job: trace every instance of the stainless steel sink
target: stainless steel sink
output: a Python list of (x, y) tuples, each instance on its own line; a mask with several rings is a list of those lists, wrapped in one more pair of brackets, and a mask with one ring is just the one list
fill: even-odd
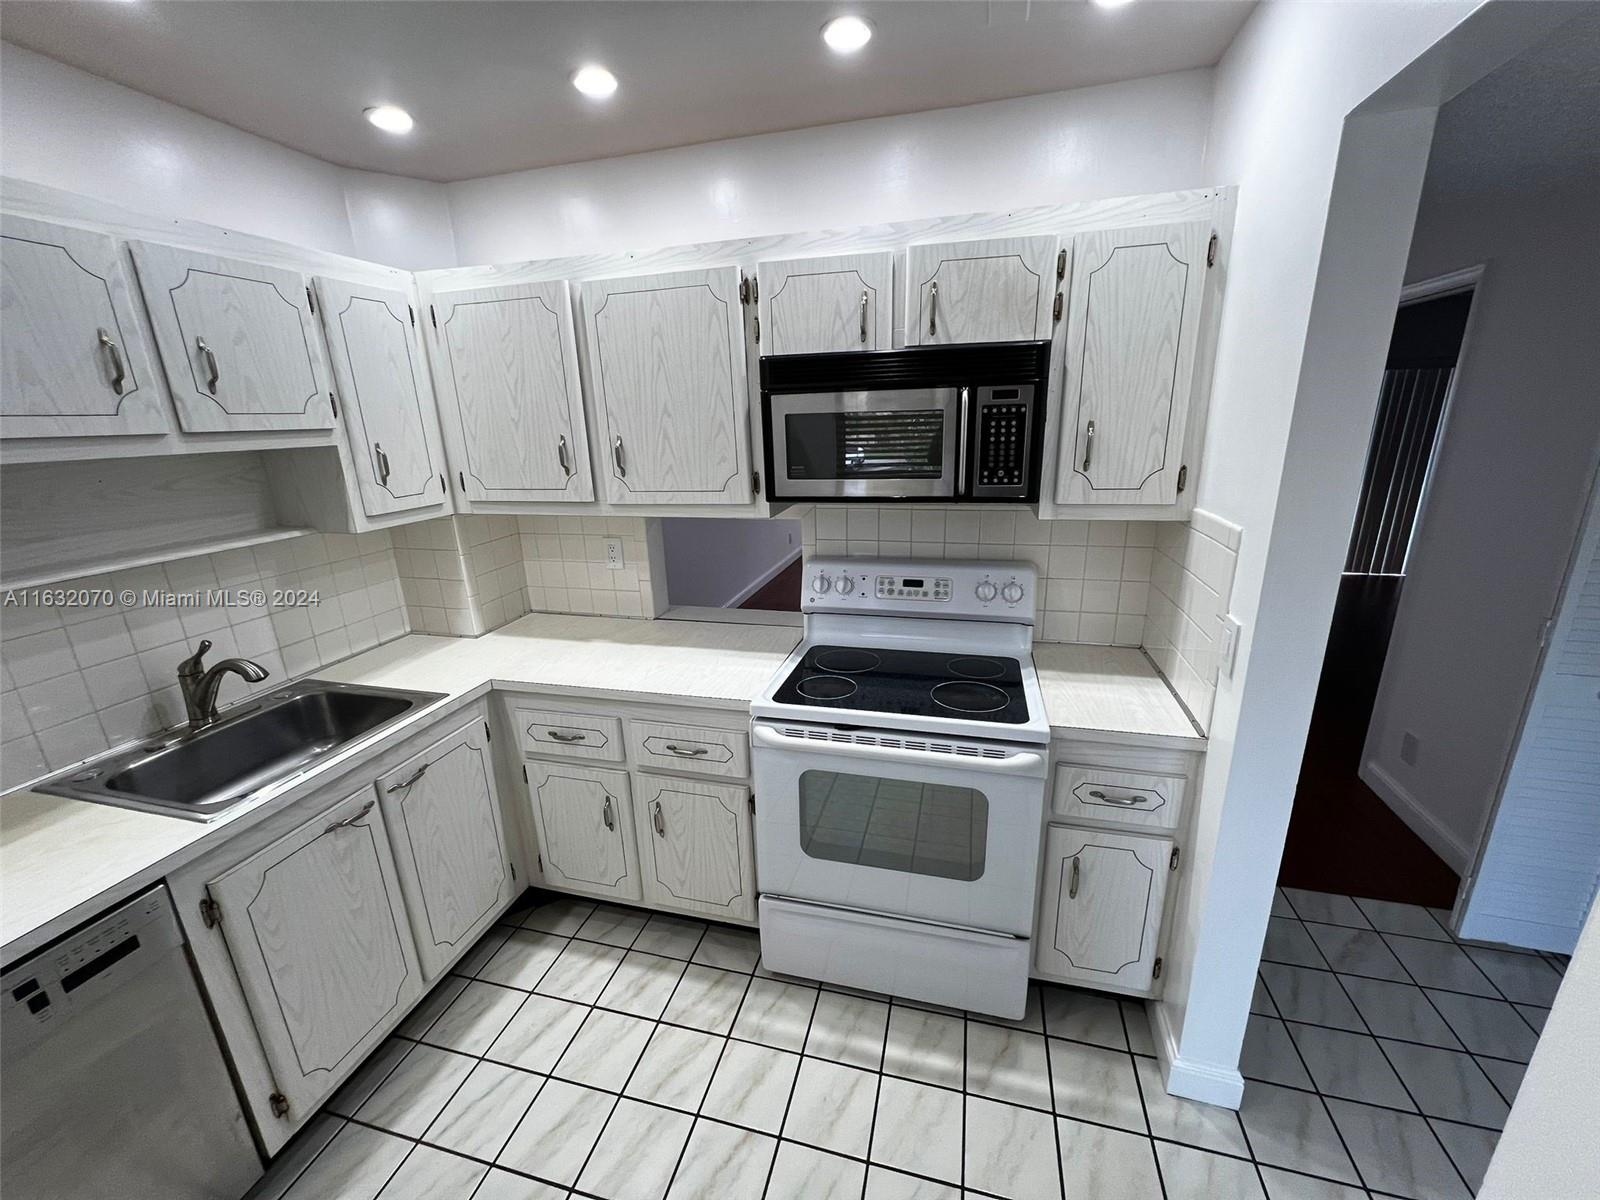
[(314, 680), (306, 680), (227, 710), (216, 722), (196, 730), (183, 730), (110, 753), (37, 786), (38, 791), (122, 807), (162, 813), (195, 820), (211, 820), (270, 786), (310, 767), (331, 754), (387, 726), (410, 711), (443, 698), (442, 694), (353, 686)]

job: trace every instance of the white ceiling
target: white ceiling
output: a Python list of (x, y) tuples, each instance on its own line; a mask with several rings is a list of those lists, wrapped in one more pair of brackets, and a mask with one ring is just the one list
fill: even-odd
[[(1253, 0), (1146, 0), (1109, 11), (1078, 0), (906, 0), (845, 4), (790, 0), (759, 2), (488, 3), (471, 0), (276, 3), (257, 0), (6, 0), (0, 32), (9, 41), (337, 164), (443, 182), (746, 135), (1074, 88), (1215, 64), (1253, 7)], [(866, 15), (878, 32), (864, 52), (846, 60), (827, 51), (818, 35), (825, 20), (846, 11)], [(607, 64), (622, 81), (618, 94), (604, 105), (585, 100), (569, 86), (570, 72), (589, 60)], [(360, 112), (380, 102), (402, 105), (417, 118), (413, 134), (397, 139), (367, 126)]]

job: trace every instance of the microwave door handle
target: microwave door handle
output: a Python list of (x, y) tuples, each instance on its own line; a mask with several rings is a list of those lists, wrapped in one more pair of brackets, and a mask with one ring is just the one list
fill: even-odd
[(968, 387), (962, 386), (958, 393), (958, 435), (956, 495), (958, 499), (966, 497), (968, 492), (967, 479), (969, 409), (970, 396)]
[(1008, 774), (1040, 773), (1045, 765), (1042, 755), (1036, 752), (1016, 752), (997, 759), (973, 760), (942, 754), (888, 747), (872, 747), (849, 743), (820, 742), (790, 738), (770, 727), (755, 724), (752, 729), (753, 744), (758, 748), (833, 755), (884, 762), (908, 763), (948, 769), (971, 769)]

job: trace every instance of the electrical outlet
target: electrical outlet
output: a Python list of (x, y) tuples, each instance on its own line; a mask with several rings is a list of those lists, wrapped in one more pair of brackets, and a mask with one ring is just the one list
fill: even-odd
[(1224, 615), (1219, 619), (1220, 629), (1219, 660), (1219, 674), (1224, 677), (1232, 677), (1236, 661), (1242, 627), (1239, 621), (1230, 615)]
[(624, 565), (624, 552), (623, 539), (619, 537), (608, 537), (604, 539), (606, 567), (611, 570), (621, 570)]

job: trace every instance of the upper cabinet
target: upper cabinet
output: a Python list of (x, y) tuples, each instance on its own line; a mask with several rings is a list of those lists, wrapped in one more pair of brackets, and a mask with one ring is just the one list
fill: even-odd
[(1062, 504), (1170, 505), (1176, 503), (1184, 472), (1183, 454), (1195, 390), (1195, 362), (1202, 323), (1211, 223), (1203, 221), (1084, 233), (1075, 236), (1066, 346), (1056, 501)]
[(600, 449), (608, 499), (614, 503), (747, 504), (753, 496), (748, 439), (748, 387), (737, 268), (720, 268), (585, 282), (581, 287), (591, 387), (603, 441)]
[(414, 309), (406, 293), (319, 276), (316, 286), (338, 391), (344, 401), (346, 429), (362, 508), (369, 517), (441, 505), (449, 498), (443, 479), (445, 464), (423, 352), (416, 335)]
[(763, 261), (758, 268), (758, 297), (762, 355), (777, 355), (892, 349), (892, 315), (893, 251), (818, 258)]
[(180, 425), (187, 432), (235, 432), (331, 429), (335, 418), (306, 277), (297, 272), (153, 243), (134, 242), (131, 249)]
[(590, 501), (594, 496), (569, 286), (564, 280), (454, 292), (431, 296), (429, 326), (441, 421), (460, 492), (468, 502)]
[(110, 236), (8, 215), (0, 227), (0, 435), (7, 438), (62, 437), (165, 433), (170, 429), (165, 402), (154, 372), (141, 315), (132, 296), (120, 246)]
[(1065, 273), (1066, 260), (1055, 237), (1031, 237), (913, 245), (907, 249), (906, 345), (923, 345), (1048, 339), (1052, 336), (1056, 293)]

